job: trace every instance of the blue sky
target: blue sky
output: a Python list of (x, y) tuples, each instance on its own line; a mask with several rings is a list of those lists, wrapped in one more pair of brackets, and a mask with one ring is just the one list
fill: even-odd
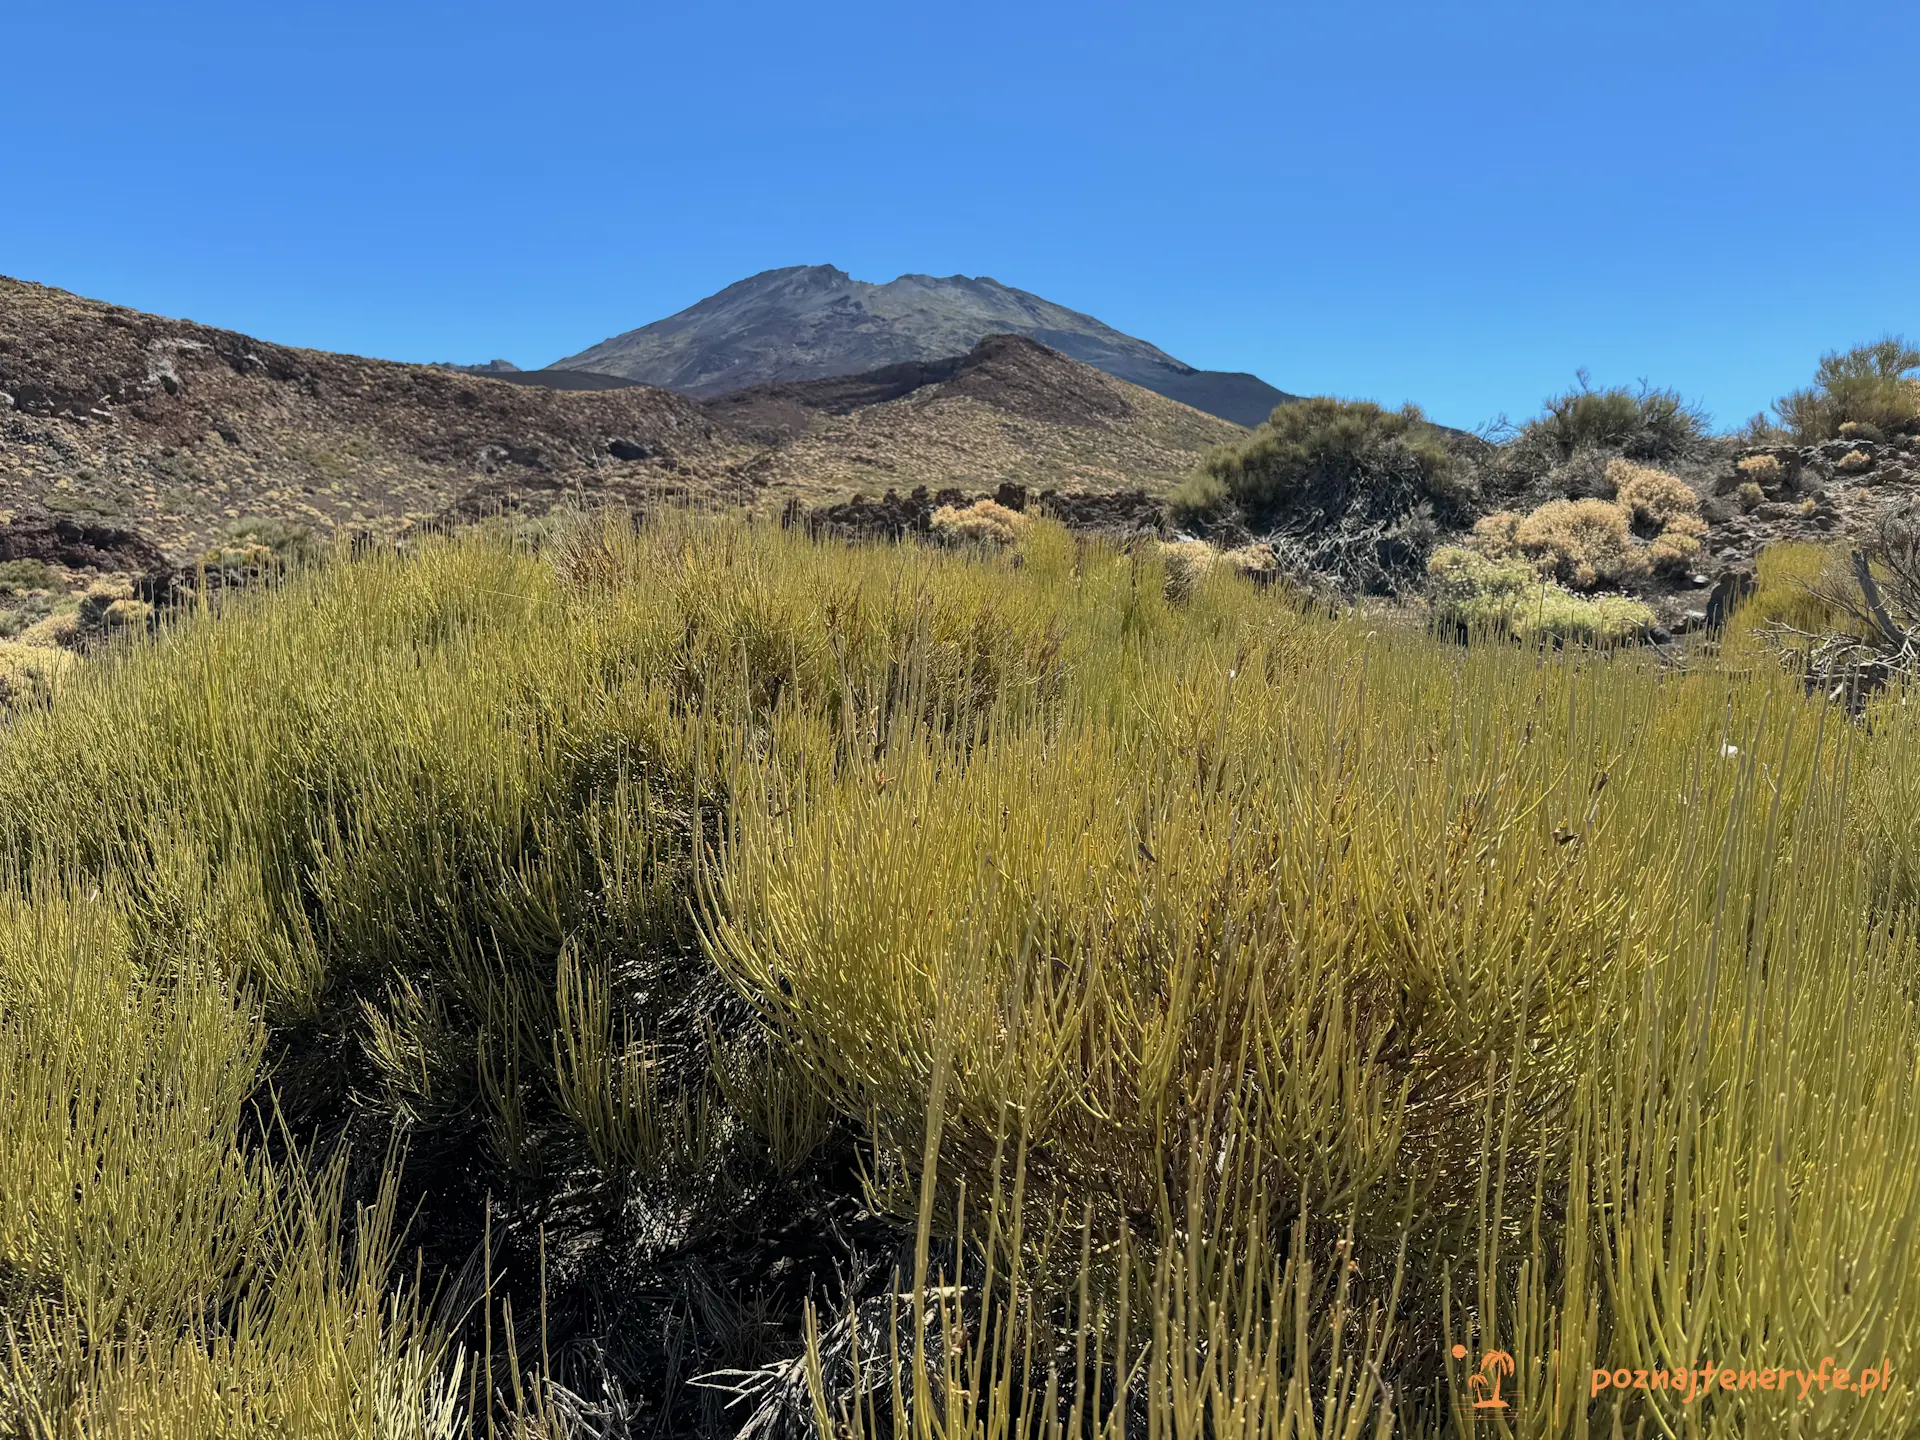
[(410, 360), (505, 358), (535, 366), (671, 312), (749, 273), (786, 264), (829, 263), (880, 282), (904, 272), (985, 274), (1088, 312), (1202, 367), (1251, 370), (1287, 390), (1416, 401), (1448, 424), (1530, 413), (1584, 365), (1598, 382), (1673, 384), (1731, 425), (1809, 375), (1820, 351), (1920, 325), (1920, 5), (1836, 0), (1574, 4), (976, 3), (949, 5), (683, 3), (244, 4), (7, 6), (0, 100), (0, 272), (290, 343)]

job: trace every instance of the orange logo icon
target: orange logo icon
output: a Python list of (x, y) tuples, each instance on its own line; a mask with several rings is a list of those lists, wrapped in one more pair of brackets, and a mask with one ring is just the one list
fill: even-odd
[[(1469, 1391), (1474, 1397), (1474, 1409), (1508, 1409), (1508, 1402), (1501, 1397), (1502, 1379), (1514, 1373), (1515, 1365), (1513, 1357), (1505, 1351), (1494, 1350), (1483, 1355), (1477, 1372), (1469, 1377)], [(1455, 1359), (1464, 1359), (1468, 1352), (1464, 1345), (1458, 1343), (1451, 1348)]]

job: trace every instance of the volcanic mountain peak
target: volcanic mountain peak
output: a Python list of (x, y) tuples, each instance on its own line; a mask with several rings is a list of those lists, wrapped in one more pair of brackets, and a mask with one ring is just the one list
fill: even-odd
[(817, 265), (769, 270), (735, 283), (685, 310), (554, 363), (553, 369), (601, 372), (706, 398), (753, 386), (865, 373), (886, 366), (942, 360), (965, 353), (990, 334), (1013, 334), (1032, 339), (1101, 370), (1238, 424), (1255, 425), (1277, 404), (1293, 398), (1249, 374), (1196, 370), (1146, 342), (1116, 330), (1094, 318), (987, 277), (902, 275), (885, 285), (859, 281), (835, 266)]

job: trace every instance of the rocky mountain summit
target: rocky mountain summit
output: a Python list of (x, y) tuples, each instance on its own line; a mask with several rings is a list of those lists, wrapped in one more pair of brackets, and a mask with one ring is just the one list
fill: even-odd
[(552, 369), (616, 375), (703, 398), (756, 386), (858, 374), (896, 365), (936, 362), (965, 354), (990, 334), (1025, 337), (1121, 379), (1231, 422), (1250, 427), (1263, 421), (1275, 405), (1294, 398), (1248, 373), (1198, 370), (1089, 316), (986, 277), (904, 275), (885, 285), (859, 281), (831, 265), (779, 268), (743, 280), (680, 312), (556, 362)]

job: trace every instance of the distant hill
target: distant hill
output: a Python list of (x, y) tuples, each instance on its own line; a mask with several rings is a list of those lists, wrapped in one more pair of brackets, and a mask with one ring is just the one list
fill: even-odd
[[(10, 531), (38, 535), (57, 522), (93, 533), (132, 532), (176, 563), (192, 559), (235, 522), (256, 517), (308, 526), (319, 535), (350, 529), (390, 535), (411, 522), (495, 506), (688, 494), (731, 500), (748, 499), (736, 472), (756, 451), (683, 396), (622, 381), (605, 393), (566, 393), (514, 383), (520, 375), (470, 373), (278, 346), (237, 333), (148, 314), (0, 277), (0, 547)], [(94, 549), (132, 546), (99, 538)]]
[(895, 365), (938, 361), (964, 354), (990, 334), (1020, 335), (1122, 379), (1244, 427), (1257, 425), (1278, 405), (1294, 398), (1248, 373), (1198, 370), (1091, 317), (988, 278), (905, 275), (885, 285), (858, 281), (833, 266), (802, 266), (768, 271), (735, 284), (671, 317), (623, 334), (555, 363), (552, 370), (598, 371), (704, 398), (754, 386), (864, 373)]
[(992, 489), (1008, 481), (1035, 489), (1094, 491), (1134, 489), (1163, 493), (1210, 447), (1245, 434), (1239, 427), (1102, 372), (1024, 337), (988, 336), (962, 357), (893, 365), (858, 375), (751, 387), (702, 401), (706, 413), (744, 439), (768, 447), (748, 470), (754, 486), (774, 502), (788, 495), (810, 501), (849, 490), (866, 494), (927, 488)]

